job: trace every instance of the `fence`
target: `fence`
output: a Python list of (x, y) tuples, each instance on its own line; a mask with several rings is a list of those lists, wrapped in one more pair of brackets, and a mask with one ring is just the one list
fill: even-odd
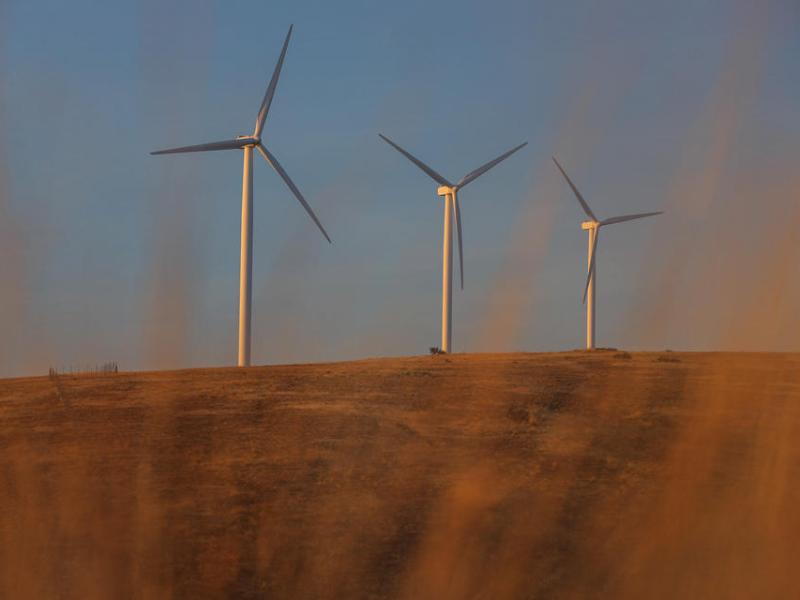
[(111, 361), (100, 365), (90, 366), (72, 367), (74, 366), (55, 368), (50, 366), (48, 373), (49, 376), (72, 375), (94, 375), (113, 374), (118, 373), (118, 363), (115, 361)]

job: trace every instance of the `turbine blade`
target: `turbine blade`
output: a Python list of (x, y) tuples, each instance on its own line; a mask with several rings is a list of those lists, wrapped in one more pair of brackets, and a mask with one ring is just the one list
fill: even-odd
[(659, 211), (657, 212), (653, 212), (636, 214), (626, 215), (611, 218), (600, 221), (600, 225), (607, 225), (643, 218), (663, 214), (663, 211)]
[(151, 155), (199, 152), (227, 150), (234, 149), (238, 149), (254, 142), (252, 140), (244, 139), (231, 140), (181, 147), (150, 152)]
[(437, 172), (405, 150), (382, 134), (379, 134), (379, 137), (389, 144), (402, 154), (427, 174), (441, 185), (452, 187), (452, 184)]
[(458, 245), (460, 275), (460, 280), (461, 288), (463, 291), (464, 285), (463, 249), (462, 242), (462, 230), (459, 204), (457, 195), (454, 193), (453, 195), (455, 219), (456, 222)]
[(461, 188), (477, 178), (528, 144), (525, 142), (519, 145), (480, 167), (472, 171), (462, 178), (456, 185), (457, 188)]
[(284, 42), (281, 53), (266, 91), (260, 107), (253, 135), (255, 137), (260, 137), (262, 132), (267, 115), (272, 102), (287, 50), (293, 27), (291, 24)]
[(273, 154), (268, 151), (262, 144), (258, 144), (257, 148), (267, 162), (281, 177), (325, 237), (329, 243), (332, 243), (331, 239), (307, 202), (299, 190)]
[(583, 296), (583, 303), (585, 304), (587, 299), (588, 289), (590, 283), (594, 275), (595, 267), (595, 263), (596, 251), (599, 235), (599, 227), (595, 232), (591, 253), (589, 260), (589, 264), (586, 283)]
[(598, 221), (598, 220), (579, 191), (555, 157), (552, 158), (554, 162), (564, 177), (576, 196), (586, 214), (594, 221)]

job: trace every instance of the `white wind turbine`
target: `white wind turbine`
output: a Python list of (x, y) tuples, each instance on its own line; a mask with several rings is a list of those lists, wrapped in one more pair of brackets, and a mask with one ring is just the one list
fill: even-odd
[(462, 236), (460, 213), (458, 201), (458, 191), (526, 145), (526, 142), (510, 150), (466, 175), (454, 185), (434, 170), (382, 134), (378, 134), (381, 138), (402, 154), (439, 184), (437, 195), (444, 198), (443, 272), (442, 285), (442, 317), (441, 350), (445, 352), (451, 352), (452, 298), (451, 294), (452, 282), (451, 266), (452, 262), (452, 235), (451, 224), (454, 216), (456, 225), (458, 237), (459, 260), (461, 289), (464, 283), (463, 271)]
[(599, 233), (599, 229), (604, 226), (622, 222), (663, 214), (663, 211), (625, 215), (599, 220), (595, 215), (577, 188), (554, 156), (554, 162), (568, 183), (589, 219), (581, 224), (582, 229), (587, 230), (589, 235), (588, 244), (587, 277), (583, 298), (583, 302), (587, 304), (587, 322), (586, 345), (587, 349), (595, 349), (595, 295), (596, 265), (596, 251)]
[(150, 152), (154, 155), (243, 149), (244, 159), (242, 190), (240, 277), (238, 339), (238, 366), (250, 366), (251, 332), (252, 270), (253, 184), (252, 178), (253, 148), (257, 149), (267, 162), (280, 176), (328, 241), (332, 241), (299, 190), (273, 154), (262, 143), (261, 136), (270, 106), (272, 102), (288, 46), (293, 27), (290, 26), (277, 63), (258, 112), (254, 131), (251, 135), (239, 136), (235, 139)]

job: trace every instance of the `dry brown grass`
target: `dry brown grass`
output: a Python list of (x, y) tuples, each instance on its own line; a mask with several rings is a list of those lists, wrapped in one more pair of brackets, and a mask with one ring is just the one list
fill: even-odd
[(793, 355), (578, 352), (558, 354), (462, 355), (370, 360), (346, 363), (59, 378), (62, 396), (47, 377), (0, 381), (0, 598), (216, 597), (341, 598), (677, 598), (800, 598), (794, 543), (800, 530), (800, 357)]

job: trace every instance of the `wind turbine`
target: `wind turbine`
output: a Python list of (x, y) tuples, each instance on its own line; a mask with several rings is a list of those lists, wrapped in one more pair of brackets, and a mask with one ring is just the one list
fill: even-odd
[(463, 263), (462, 234), (460, 212), (458, 201), (458, 191), (469, 183), (473, 181), (526, 145), (527, 141), (510, 150), (491, 161), (472, 171), (466, 175), (454, 185), (434, 170), (382, 134), (378, 136), (397, 150), (439, 184), (437, 195), (444, 198), (443, 272), (442, 281), (442, 318), (441, 349), (445, 352), (450, 352), (452, 335), (451, 331), (452, 321), (452, 299), (451, 295), (452, 281), (451, 265), (452, 261), (452, 233), (451, 226), (454, 216), (457, 229), (461, 290), (464, 284)]
[(590, 220), (582, 222), (581, 227), (589, 232), (588, 244), (587, 277), (583, 298), (583, 302), (587, 304), (587, 322), (586, 347), (591, 350), (595, 348), (595, 291), (596, 269), (596, 250), (598, 241), (599, 229), (604, 226), (627, 221), (663, 214), (663, 211), (625, 215), (599, 220), (595, 215), (584, 198), (555, 157), (552, 159), (574, 193), (582, 208)]
[(152, 155), (230, 150), (243, 150), (244, 159), (242, 189), (240, 273), (238, 342), (238, 366), (249, 366), (251, 351), (252, 253), (253, 203), (253, 186), (252, 173), (254, 148), (258, 150), (265, 160), (280, 176), (330, 244), (331, 239), (299, 190), (276, 158), (262, 142), (261, 136), (281, 71), (291, 35), (293, 26), (289, 27), (279, 58), (259, 109), (253, 133), (228, 140), (151, 152)]

